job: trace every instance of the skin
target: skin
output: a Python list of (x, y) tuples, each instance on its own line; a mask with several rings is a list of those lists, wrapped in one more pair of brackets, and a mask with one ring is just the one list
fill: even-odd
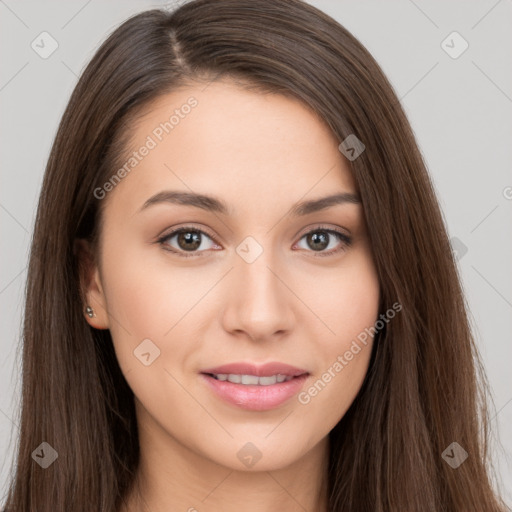
[[(328, 434), (343, 416), (358, 393), (368, 369), (372, 340), (306, 405), (295, 397), (276, 409), (261, 412), (244, 410), (221, 400), (201, 381), (200, 370), (232, 362), (285, 362), (310, 372), (302, 390), (310, 388), (365, 329), (373, 325), (378, 317), (379, 284), (368, 239), (361, 204), (344, 203), (301, 217), (285, 215), (295, 203), (341, 192), (358, 193), (346, 159), (338, 149), (339, 142), (323, 122), (302, 103), (281, 95), (250, 92), (227, 80), (187, 86), (157, 99), (134, 126), (131, 151), (142, 146), (154, 129), (192, 96), (199, 102), (106, 197), (98, 267), (89, 258), (83, 278), (87, 301), (97, 315), (86, 319), (93, 328), (110, 330), (119, 364), (134, 393), (141, 449), (141, 463), (134, 488), (121, 511), (280, 511), (327, 510), (326, 470), (329, 452)], [(233, 215), (227, 216), (190, 206), (160, 203), (139, 211), (148, 198), (166, 189), (209, 194), (226, 201)], [(159, 245), (157, 237), (189, 224), (207, 232), (194, 256), (184, 257), (164, 249), (169, 246), (188, 255), (176, 236)], [(303, 235), (320, 227), (341, 230), (353, 239), (349, 246), (332, 234), (320, 251)], [(246, 262), (235, 250), (247, 236), (253, 237), (264, 251), (253, 263)], [(147, 367), (133, 353), (143, 339), (151, 339), (161, 354)], [(236, 455), (248, 441), (257, 447), (262, 457), (251, 467), (244, 466)]]

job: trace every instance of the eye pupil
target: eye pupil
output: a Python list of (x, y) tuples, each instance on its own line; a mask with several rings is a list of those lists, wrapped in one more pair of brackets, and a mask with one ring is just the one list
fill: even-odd
[[(187, 231), (179, 233), (177, 238), (178, 244), (184, 250), (188, 251), (196, 249), (200, 246), (201, 242), (200, 237), (200, 233), (195, 231)], [(183, 245), (182, 242), (186, 242)]]
[(328, 233), (324, 231), (317, 231), (308, 235), (308, 242), (313, 249), (317, 250), (321, 250), (325, 249), (328, 245)]

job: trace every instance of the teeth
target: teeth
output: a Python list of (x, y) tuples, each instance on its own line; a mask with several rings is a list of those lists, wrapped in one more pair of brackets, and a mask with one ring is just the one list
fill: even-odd
[(264, 385), (271, 385), (276, 384), (277, 380), (277, 376), (275, 375), (273, 376), (258, 377), (260, 378), (258, 379), (256, 379), (256, 384)]
[(266, 386), (284, 382), (294, 378), (291, 376), (287, 376), (280, 374), (275, 375), (271, 376), (260, 377), (252, 375), (224, 374), (213, 374), (214, 378), (221, 381), (228, 381), (234, 383), (246, 385), (257, 385)]
[[(259, 383), (259, 379), (257, 376), (247, 375), (242, 375), (241, 378), (241, 383), (247, 385), (258, 385)], [(230, 375), (228, 378), (229, 381), (233, 382), (233, 380), (231, 380), (234, 375)]]

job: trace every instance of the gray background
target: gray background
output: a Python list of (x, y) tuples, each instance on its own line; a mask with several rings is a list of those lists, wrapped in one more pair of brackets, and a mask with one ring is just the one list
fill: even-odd
[[(459, 255), (459, 266), (476, 336), (492, 388), (494, 403), (492, 431), (499, 441), (494, 443), (493, 460), (501, 476), (500, 491), (508, 503), (512, 505), (512, 388), (511, 384), (512, 276), (510, 265), (512, 258), (511, 216), (512, 200), (511, 150), (512, 106), (512, 0), (453, 1), (399, 0), (385, 2), (316, 0), (310, 2), (335, 18), (355, 35), (373, 54), (391, 81), (408, 115), (435, 184), (449, 231)], [(17, 407), (19, 403), (20, 354), (20, 329), (28, 252), (36, 205), (44, 169), (53, 138), (67, 101), (81, 71), (107, 34), (130, 15), (151, 7), (172, 7), (172, 3), (141, 1), (28, 1), (0, 0), (0, 49), (2, 61), (0, 80), (1, 137), (0, 152), (1, 169), (0, 214), (1, 237), (0, 306), (2, 336), (0, 342), (0, 503), (7, 489), (8, 472), (17, 438)], [(455, 30), (469, 43), (468, 49), (457, 58), (449, 56), (440, 44)], [(44, 60), (30, 46), (44, 30), (58, 42), (58, 49)], [(452, 53), (462, 48), (461, 40), (447, 39)]]

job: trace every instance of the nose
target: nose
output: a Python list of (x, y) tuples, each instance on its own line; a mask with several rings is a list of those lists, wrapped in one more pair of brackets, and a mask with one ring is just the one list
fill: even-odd
[(247, 337), (254, 341), (263, 341), (285, 336), (291, 331), (296, 319), (294, 311), (294, 301), (298, 302), (288, 284), (289, 277), (280, 265), (271, 256), (271, 250), (264, 250), (256, 260), (249, 263), (236, 254), (234, 267), (230, 274), (227, 293), (228, 298), (223, 314), (222, 322), (225, 330), (240, 337)]

